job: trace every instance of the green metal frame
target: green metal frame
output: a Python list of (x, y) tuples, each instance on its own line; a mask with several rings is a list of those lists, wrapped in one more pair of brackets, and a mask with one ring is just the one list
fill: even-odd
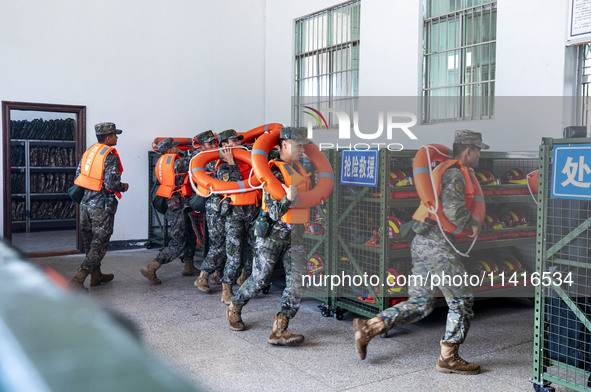
[[(365, 187), (355, 196), (345, 196), (341, 195), (340, 177), (341, 153), (336, 151), (331, 160), (335, 174), (335, 186), (331, 197), (332, 209), (336, 211), (337, 201), (341, 198), (347, 201), (348, 207), (338, 217), (333, 215), (338, 212), (332, 211), (333, 217), (328, 228), (332, 246), (330, 274), (338, 273), (337, 266), (342, 250), (347, 255), (356, 273), (362, 275), (364, 271), (360, 265), (360, 261), (355, 255), (355, 250), (360, 250), (377, 254), (379, 261), (378, 272), (381, 276), (385, 276), (388, 262), (398, 259), (405, 260), (410, 260), (410, 249), (390, 249), (388, 241), (381, 240), (379, 248), (373, 248), (358, 244), (350, 243), (345, 239), (339, 236), (338, 227), (343, 225), (348, 215), (363, 203), (368, 203), (378, 207), (380, 216), (385, 217), (389, 216), (390, 208), (397, 207), (417, 207), (421, 201), (417, 198), (413, 199), (390, 199), (388, 186), (389, 178), (390, 162), (392, 158), (403, 158), (412, 159), (417, 151), (413, 150), (404, 150), (396, 153), (383, 148), (379, 153), (379, 187), (374, 192), (380, 192), (380, 197), (368, 197), (369, 188)], [(346, 310), (367, 317), (371, 317), (389, 307), (388, 298), (382, 295), (374, 295), (375, 303), (368, 303), (352, 298), (345, 298), (339, 295), (338, 290), (333, 290), (330, 294), (330, 305), (336, 312)], [(512, 249), (516, 246), (534, 243), (535, 237), (503, 239), (479, 242), (474, 245), (473, 250), (490, 249), (503, 247)], [(481, 159), (524, 159), (534, 161), (538, 159), (538, 155), (534, 152), (482, 152)], [(486, 196), (486, 202), (490, 204), (504, 204), (516, 202), (521, 203), (533, 201), (530, 195), (504, 195), (502, 196)], [(388, 233), (388, 219), (381, 219), (381, 233)], [(470, 247), (469, 243), (458, 244), (458, 249), (465, 251)], [(414, 191), (415, 187), (399, 187), (399, 191)], [(446, 301), (438, 301), (438, 305), (444, 306)], [(371, 287), (364, 287), (369, 292), (374, 292)], [(529, 226), (525, 229), (534, 230), (535, 226)], [(500, 185), (505, 189), (513, 185)], [(515, 230), (523, 230), (523, 227)], [(514, 290), (511, 288), (502, 290)]]
[[(555, 257), (556, 253), (591, 227), (591, 217), (585, 220), (555, 244), (548, 244), (548, 228), (549, 206), (548, 196), (550, 192), (552, 171), (552, 164), (554, 145), (591, 144), (591, 138), (561, 139), (543, 138), (539, 151), (539, 173), (538, 208), (536, 252), (536, 272), (541, 273), (548, 271), (550, 264), (568, 267), (576, 267), (589, 270), (591, 264), (578, 261)], [(548, 358), (546, 354), (547, 341), (545, 332), (550, 325), (548, 306), (548, 292), (555, 294), (562, 300), (585, 327), (588, 333), (591, 332), (591, 324), (590, 315), (583, 313), (577, 305), (560, 286), (554, 285), (550, 286), (550, 290), (540, 285), (536, 287), (535, 296), (534, 350), (533, 361), (533, 376), (532, 381), (537, 388), (541, 387), (545, 390), (553, 390), (548, 384), (553, 383), (564, 386), (577, 391), (589, 391), (590, 389), (586, 384), (582, 385), (573, 380), (552, 374), (547, 370), (551, 367), (556, 367), (581, 376), (585, 380), (589, 379), (591, 373), (563, 362)]]

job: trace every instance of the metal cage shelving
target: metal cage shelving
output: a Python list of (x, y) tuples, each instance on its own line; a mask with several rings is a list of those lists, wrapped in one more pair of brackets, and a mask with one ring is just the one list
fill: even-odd
[[(549, 273), (552, 277), (552, 284), (536, 286), (535, 298), (534, 353), (532, 382), (536, 391), (555, 391), (551, 384), (560, 385), (576, 391), (591, 391), (591, 257), (590, 253), (591, 241), (591, 201), (550, 197), (553, 174), (553, 155), (556, 147), (580, 148), (582, 144), (591, 145), (591, 139), (558, 139), (544, 138), (540, 147), (536, 264), (536, 272), (541, 275)], [(562, 285), (556, 278), (563, 280)]]

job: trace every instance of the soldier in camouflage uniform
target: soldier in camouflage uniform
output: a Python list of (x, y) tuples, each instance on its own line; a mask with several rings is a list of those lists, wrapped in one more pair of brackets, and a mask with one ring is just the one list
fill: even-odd
[[(273, 329), (267, 343), (275, 345), (300, 345), (304, 340), (304, 336), (297, 334), (293, 334), (287, 331), (289, 319), (293, 318), (298, 311), (305, 289), (302, 285), (302, 276), (306, 274), (305, 255), (303, 243), (303, 234), (304, 228), (302, 224), (292, 224), (284, 222), (282, 218), (290, 209), (293, 203), (298, 197), (298, 189), (293, 184), (288, 187), (284, 185), (286, 182), (277, 166), (273, 166), (272, 171), (275, 176), (282, 184), (287, 194), (280, 200), (275, 199), (268, 191), (264, 190), (263, 196), (267, 209), (266, 214), (260, 214), (253, 225), (265, 226), (264, 219), (269, 219), (265, 224), (270, 225), (267, 233), (262, 234), (265, 230), (255, 228), (256, 233), (255, 254), (252, 270), (252, 274), (243, 284), (233, 297), (227, 311), (228, 321), (232, 330), (241, 331), (245, 329), (241, 316), (241, 310), (262, 288), (270, 284), (275, 264), (281, 259), (285, 270), (286, 282), (279, 308), (274, 319)], [(279, 142), (280, 148), (280, 157), (277, 161), (288, 163), (293, 171), (294, 164), (301, 159), (303, 152), (303, 144), (309, 142), (305, 135), (305, 128), (285, 127), (281, 129)]]
[[(452, 277), (458, 275), (463, 276), (466, 272), (460, 257), (446, 240), (445, 235), (453, 242), (451, 235), (443, 234), (438, 227), (422, 222), (414, 221), (412, 228), (416, 234), (412, 240), (411, 249), (413, 267), (412, 274), (424, 277), (423, 285), (410, 285), (408, 289), (409, 299), (385, 310), (370, 320), (354, 319), (356, 346), (361, 359), (365, 359), (367, 346), (372, 338), (395, 327), (415, 322), (431, 314), (439, 289), (444, 296), (449, 308), (445, 333), (441, 341), (441, 354), (436, 366), (439, 371), (446, 373), (475, 374), (480, 373), (480, 365), (463, 361), (458, 352), (459, 345), (465, 341), (473, 314), (472, 308), (474, 300), (472, 288), (468, 286), (459, 286), (441, 285), (436, 288), (431, 288), (431, 282), (426, 280), (429, 276), (445, 274)], [(466, 182), (458, 166), (454, 165), (445, 171), (441, 179), (440, 207), (448, 220), (459, 228), (473, 230), (472, 238), (480, 232), (482, 225), (466, 207), (466, 198), (465, 194)], [(481, 149), (488, 149), (488, 145), (482, 143), (481, 133), (461, 129), (455, 133), (453, 152), (454, 159), (460, 161), (462, 165), (473, 168), (477, 165)]]
[[(170, 225), (169, 233), (170, 235), (170, 240), (167, 246), (147, 265), (139, 270), (152, 284), (161, 284), (161, 280), (156, 276), (155, 272), (164, 264), (169, 263), (176, 258), (180, 257), (184, 264), (181, 274), (184, 276), (192, 276), (197, 275), (201, 272), (193, 266), (193, 258), (195, 253), (196, 239), (188, 213), (191, 210), (188, 207), (188, 198), (190, 194), (183, 196), (181, 190), (187, 175), (191, 158), (187, 156), (188, 157), (175, 159), (173, 168), (175, 176), (174, 184), (178, 187), (170, 189), (171, 195), (167, 200), (167, 209), (165, 213), (166, 220)], [(166, 138), (158, 143), (157, 147), (160, 154), (178, 154), (179, 151), (177, 147), (180, 142), (175, 142), (170, 138)]]
[[(203, 292), (210, 293), (209, 278), (211, 273), (212, 284), (219, 284), (226, 260), (225, 249), (225, 216), (220, 215), (222, 196), (213, 194), (207, 198), (205, 205), (205, 211), (208, 234), (209, 248), (207, 253), (201, 265), (201, 273), (194, 283), (197, 288)], [(201, 148), (201, 151), (207, 151), (218, 147), (216, 135), (210, 130), (198, 134), (196, 138)], [(214, 173), (217, 161), (215, 160), (206, 165), (205, 172)]]
[[(255, 213), (255, 204), (225, 204), (224, 208), (228, 209), (225, 222), (226, 253), (227, 257), (223, 275), (221, 280), (223, 289), (221, 299), (224, 304), (229, 305), (231, 297), (233, 296), (232, 287), (237, 281), (241, 268), (247, 269), (246, 262), (254, 253), (254, 233), (249, 228)], [(250, 174), (251, 167), (242, 162), (238, 163), (234, 160), (231, 147), (237, 147), (241, 146), (242, 135), (238, 135), (234, 129), (224, 130), (219, 135), (220, 144), (224, 148), (220, 151), (224, 159), (216, 170), (216, 178), (225, 181), (243, 181), (244, 177)], [(259, 194), (255, 189), (255, 193), (237, 194), (238, 199), (243, 196), (249, 198)]]
[[(89, 189), (85, 189), (83, 198), (80, 203), (80, 225), (86, 258), (71, 281), (72, 285), (84, 289), (84, 282), (87, 276), (91, 274), (90, 286), (96, 286), (110, 281), (114, 278), (114, 274), (102, 274), (100, 267), (107, 250), (110, 238), (113, 232), (114, 218), (118, 205), (118, 201), (115, 195), (128, 190), (129, 184), (121, 182), (121, 175), (122, 167), (117, 152), (113, 149), (105, 158), (102, 178), (103, 182), (100, 190), (96, 191)], [(107, 146), (112, 147), (117, 144), (118, 134), (122, 133), (113, 122), (104, 122), (95, 125), (95, 132), (98, 142)], [(77, 180), (81, 173), (81, 161), (78, 166), (76, 174)]]

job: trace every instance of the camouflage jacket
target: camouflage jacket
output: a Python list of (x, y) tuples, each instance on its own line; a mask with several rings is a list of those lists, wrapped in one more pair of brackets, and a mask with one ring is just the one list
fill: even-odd
[[(473, 220), (474, 219), (470, 211), (466, 208), (465, 191), (466, 185), (463, 174), (458, 168), (452, 167), (445, 171), (441, 180), (441, 190), (440, 197), (441, 207), (444, 214), (450, 222), (461, 228), (471, 228)], [(429, 230), (434, 227), (422, 222), (415, 222), (412, 229), (419, 234), (425, 235), (430, 231), (435, 231), (439, 233), (441, 229)]]
[[(121, 181), (120, 162), (118, 157), (112, 153), (109, 153), (105, 159), (103, 174), (103, 187), (110, 191), (110, 192), (102, 190), (100, 191), (94, 191), (86, 189), (80, 204), (82, 206), (98, 208), (105, 208), (105, 201), (108, 196), (111, 207), (113, 214), (118, 202), (116, 198), (111, 192), (124, 192), (125, 188)], [(79, 176), (81, 168), (81, 162), (80, 161), (76, 173), (76, 177)]]

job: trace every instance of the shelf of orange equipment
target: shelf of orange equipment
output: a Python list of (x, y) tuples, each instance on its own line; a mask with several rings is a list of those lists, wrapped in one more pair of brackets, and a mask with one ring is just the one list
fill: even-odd
[[(399, 229), (403, 223), (409, 221), (420, 201), (412, 180), (412, 160), (417, 150), (405, 150), (398, 153), (382, 149), (379, 153), (378, 178), (377, 187), (359, 186), (337, 182), (333, 194), (334, 224), (329, 227), (332, 251), (329, 269), (332, 273), (348, 280), (331, 289), (331, 306), (334, 313), (341, 318), (345, 310), (370, 317), (406, 297), (406, 287), (390, 286), (387, 281), (394, 275), (408, 275), (412, 267), (410, 252), (410, 244), (401, 237)], [(535, 231), (536, 209), (524, 178), (520, 178), (520, 173), (527, 173), (537, 167), (537, 153), (495, 152), (482, 151), (479, 168), (498, 175), (482, 187), (488, 211), (499, 217), (499, 224), (491, 224), (483, 230), (473, 248), (473, 254), (480, 258), (480, 253), (485, 250), (499, 260), (518, 259), (525, 270), (531, 271), (535, 262)], [(333, 163), (336, 178), (340, 178), (341, 154), (336, 154)], [(457, 239), (458, 250), (465, 252), (471, 245), (467, 239)], [(518, 168), (518, 173), (511, 177), (511, 182), (505, 181), (505, 173)], [(487, 286), (487, 295), (494, 290), (499, 289), (498, 293), (506, 292), (505, 288)], [(374, 281), (362, 280), (363, 276), (374, 277)], [(383, 233), (388, 233), (388, 241), (382, 241)], [(347, 276), (358, 280), (349, 283)]]

